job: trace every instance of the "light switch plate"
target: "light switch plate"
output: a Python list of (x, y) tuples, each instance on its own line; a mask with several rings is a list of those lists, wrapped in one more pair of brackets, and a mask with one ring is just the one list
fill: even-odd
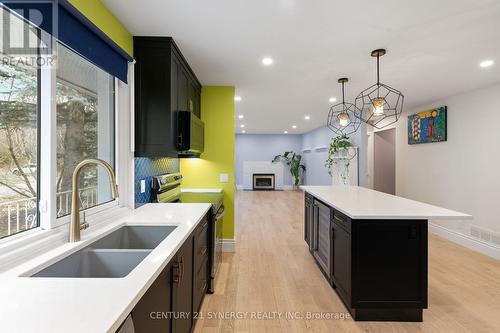
[(227, 173), (224, 173), (220, 174), (220, 182), (223, 183), (228, 183), (229, 179), (229, 177)]
[(140, 183), (140, 191), (141, 193), (145, 193), (146, 189), (144, 188), (146, 187), (145, 180), (141, 180)]

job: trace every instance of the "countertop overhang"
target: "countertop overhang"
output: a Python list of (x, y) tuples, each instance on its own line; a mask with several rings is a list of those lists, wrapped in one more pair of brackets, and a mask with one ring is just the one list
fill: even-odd
[[(148, 204), (134, 210), (131, 214), (94, 231), (90, 228), (80, 242), (65, 244), (39, 256), (28, 262), (7, 272), (0, 276), (0, 316), (1, 330), (7, 332), (71, 333), (107, 332), (114, 333), (132, 310), (137, 303), (175, 254), (183, 243), (210, 209), (212, 205), (206, 204)], [(174, 225), (178, 227), (150, 253), (130, 274), (122, 278), (32, 278), (27, 276), (72, 253), (86, 246), (95, 240), (119, 228), (124, 225)]]
[(300, 186), (301, 189), (317, 198), (323, 202), (353, 219), (362, 220), (384, 219), (397, 220), (420, 219), (431, 220), (459, 220), (472, 219), (471, 215), (447, 209), (424, 203), (388, 194), (362, 187), (356, 186)]

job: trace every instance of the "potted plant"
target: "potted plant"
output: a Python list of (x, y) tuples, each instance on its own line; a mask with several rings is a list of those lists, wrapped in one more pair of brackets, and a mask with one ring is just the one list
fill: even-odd
[(301, 178), (300, 173), (305, 171), (306, 169), (305, 165), (301, 163), (302, 156), (292, 151), (286, 151), (282, 155), (278, 155), (273, 158), (272, 162), (275, 163), (282, 161), (286, 163), (290, 168), (290, 172), (294, 180), (294, 190), (298, 189), (299, 184), (300, 186)]
[(332, 140), (329, 147), (327, 159), (324, 166), (328, 169), (329, 176), (333, 176), (333, 168), (339, 161), (343, 161), (344, 165), (344, 171), (341, 170), (340, 175), (344, 184), (346, 184), (349, 177), (349, 170), (350, 160), (356, 156), (356, 153), (352, 154), (349, 154), (349, 148), (353, 146), (349, 139), (347, 135), (343, 134), (343, 135), (332, 138)]

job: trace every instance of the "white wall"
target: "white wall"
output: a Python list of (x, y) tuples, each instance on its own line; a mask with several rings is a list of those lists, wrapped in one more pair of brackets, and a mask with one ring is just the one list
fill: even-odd
[[(500, 84), (452, 97), (414, 109), (403, 115), (396, 127), (396, 194), (405, 197), (471, 214), (475, 219), (468, 221), (457, 221), (439, 222), (438, 225), (446, 228), (459, 236), (471, 237), (470, 226), (476, 225), (500, 234), (500, 219), (497, 210), (500, 206), (500, 132), (497, 127), (500, 122)], [(448, 142), (413, 145), (407, 145), (407, 115), (443, 105), (448, 105)]]
[(395, 167), (396, 163), (395, 146), (395, 128), (382, 131), (374, 132), (373, 173), (373, 189), (390, 194), (395, 195), (395, 182), (396, 172)]
[[(286, 151), (292, 151), (301, 154), (301, 135), (261, 134), (236, 134), (235, 139), (235, 180), (238, 187), (240, 188), (244, 186), (244, 162), (269, 161), (270, 163), (277, 154), (282, 154)], [(293, 179), (290, 173), (289, 168), (285, 165), (282, 185), (289, 186), (293, 185)]]

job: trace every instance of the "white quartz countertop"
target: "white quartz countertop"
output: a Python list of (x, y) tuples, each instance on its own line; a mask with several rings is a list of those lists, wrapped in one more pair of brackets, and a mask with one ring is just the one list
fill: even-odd
[[(82, 237), (82, 241), (75, 243), (67, 243), (39, 256), (32, 260), (0, 275), (0, 331), (12, 333), (88, 333), (115, 332), (150, 286), (211, 207), (209, 204), (173, 204), (147, 204), (135, 210), (129, 215), (92, 232), (92, 227)], [(128, 275), (122, 278), (33, 278), (27, 277), (54, 262), (88, 245), (95, 240), (125, 225), (174, 225), (178, 227), (164, 240)]]
[(301, 189), (319, 199), (328, 205), (354, 219), (431, 219), (435, 220), (444, 219), (455, 219), (459, 220), (468, 219), (472, 219), (471, 215), (404, 198), (388, 194), (357, 186), (301, 186)]

